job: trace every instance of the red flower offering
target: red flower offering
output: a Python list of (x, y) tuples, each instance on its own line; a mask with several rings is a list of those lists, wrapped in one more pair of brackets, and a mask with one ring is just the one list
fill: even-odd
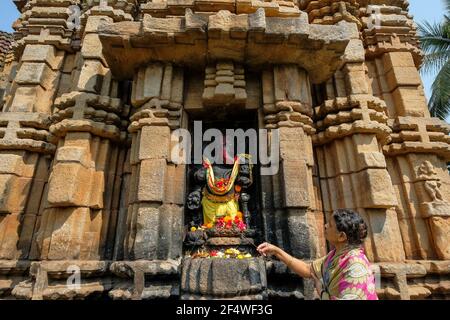
[(240, 231), (242, 231), (246, 230), (246, 224), (241, 221), (241, 222), (238, 223), (237, 226)]

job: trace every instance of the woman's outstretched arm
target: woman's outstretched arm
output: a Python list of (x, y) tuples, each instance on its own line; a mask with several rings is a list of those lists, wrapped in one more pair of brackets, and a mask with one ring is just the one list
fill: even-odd
[(312, 278), (313, 276), (311, 270), (310, 265), (304, 262), (303, 261), (292, 256), (287, 253), (280, 248), (268, 243), (264, 243), (259, 245), (257, 249), (261, 254), (265, 256), (269, 256), (273, 255), (277, 257), (281, 261), (290, 269), (301, 277), (306, 278)]

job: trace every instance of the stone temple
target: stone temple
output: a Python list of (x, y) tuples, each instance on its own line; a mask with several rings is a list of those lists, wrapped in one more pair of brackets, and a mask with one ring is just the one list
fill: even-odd
[[(191, 165), (175, 163), (171, 155), (171, 132), (180, 128), (193, 131), (195, 121), (202, 121), (204, 128), (268, 129), (268, 136), (279, 129), (280, 168), (276, 175), (260, 175), (262, 166), (256, 163), (249, 207), (254, 245), (266, 240), (307, 261), (320, 257), (328, 251), (323, 228), (329, 214), (337, 208), (353, 208), (363, 215), (371, 230), (364, 249), (382, 277), (377, 291), (381, 299), (450, 299), (450, 179), (446, 164), (450, 159), (450, 125), (430, 116), (418, 70), (423, 58), (407, 0), (151, 0), (14, 0), (21, 16), (14, 24), (14, 35), (0, 33), (0, 298), (5, 299), (314, 299), (313, 283), (295, 276), (277, 261), (254, 256), (248, 259), (187, 259), (184, 235), (192, 218), (185, 202), (193, 188)], [(67, 286), (73, 276), (80, 280), (76, 286)]]

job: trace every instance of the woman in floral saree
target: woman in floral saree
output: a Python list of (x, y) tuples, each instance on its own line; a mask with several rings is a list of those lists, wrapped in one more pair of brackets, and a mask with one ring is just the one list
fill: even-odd
[(370, 263), (365, 255), (362, 245), (364, 240), (367, 236), (367, 225), (357, 212), (350, 210), (342, 209), (344, 210), (336, 210), (331, 216), (331, 218), (325, 226), (325, 236), (328, 241), (334, 248), (328, 255), (309, 264), (293, 257), (276, 246), (266, 243), (261, 244), (258, 248), (259, 252), (264, 255), (274, 255), (296, 273), (302, 277), (307, 278), (314, 278), (317, 290), (323, 300), (378, 300), (375, 290), (375, 279), (370, 267)]

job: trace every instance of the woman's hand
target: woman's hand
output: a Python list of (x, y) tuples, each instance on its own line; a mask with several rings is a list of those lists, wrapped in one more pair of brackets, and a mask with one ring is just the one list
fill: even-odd
[(266, 242), (257, 247), (257, 251), (264, 256), (269, 256), (276, 255), (281, 251), (280, 248)]
[(284, 251), (280, 248), (266, 242), (262, 244), (257, 247), (257, 251), (264, 256), (274, 255), (290, 269), (300, 276), (306, 278), (311, 278), (312, 276), (311, 270), (309, 264), (307, 264), (301, 260), (295, 258)]

